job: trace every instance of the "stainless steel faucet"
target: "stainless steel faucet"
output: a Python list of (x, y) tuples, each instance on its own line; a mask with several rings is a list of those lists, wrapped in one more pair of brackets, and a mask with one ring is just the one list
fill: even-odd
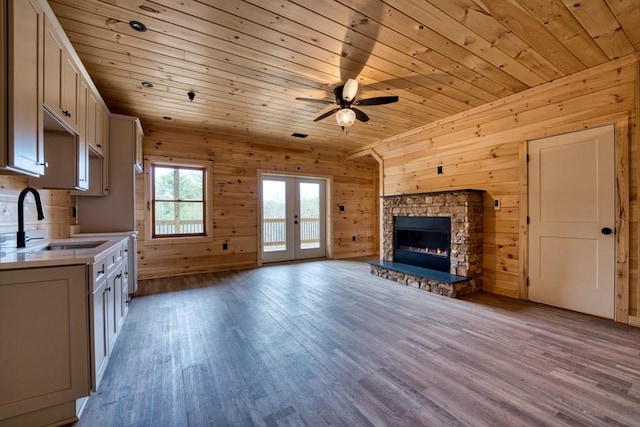
[(30, 191), (33, 195), (36, 203), (37, 212), (38, 216), (38, 220), (44, 220), (44, 212), (40, 196), (36, 189), (31, 187), (27, 187), (21, 191), (18, 200), (18, 221), (17, 244), (17, 248), (24, 248), (26, 245), (26, 235), (24, 229), (24, 201), (26, 196)]

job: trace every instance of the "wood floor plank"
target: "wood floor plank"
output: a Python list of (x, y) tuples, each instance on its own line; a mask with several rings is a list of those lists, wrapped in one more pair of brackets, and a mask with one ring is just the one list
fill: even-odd
[(569, 311), (489, 294), (473, 295), (461, 300), (439, 296), (370, 275), (366, 263), (346, 260), (266, 266), (258, 269), (215, 273), (142, 281), (98, 393), (91, 397), (77, 426), (533, 426), (637, 426), (640, 419), (640, 329)]

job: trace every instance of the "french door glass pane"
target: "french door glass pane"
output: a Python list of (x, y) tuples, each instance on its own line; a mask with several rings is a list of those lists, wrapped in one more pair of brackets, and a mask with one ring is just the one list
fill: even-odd
[(317, 183), (311, 183), (301, 182), (299, 185), (300, 209), (300, 245), (301, 249), (320, 248), (320, 185)]
[(263, 181), (262, 196), (263, 210), (263, 251), (268, 252), (281, 251), (286, 250), (286, 242), (287, 238), (286, 231), (286, 185), (285, 181), (267, 180)]

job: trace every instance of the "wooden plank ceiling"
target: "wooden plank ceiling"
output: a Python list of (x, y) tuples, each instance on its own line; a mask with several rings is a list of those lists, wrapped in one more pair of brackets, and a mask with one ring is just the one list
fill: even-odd
[[(174, 126), (253, 136), (264, 141), (284, 141), (350, 150), (454, 114), (640, 50), (640, 0), (203, 0), (48, 0), (112, 112), (139, 116), (144, 123), (163, 122), (163, 116), (169, 116)], [(399, 103), (361, 108), (372, 118), (368, 123), (357, 122), (343, 134), (333, 116), (316, 123), (312, 120), (335, 106), (294, 100), (298, 97), (333, 99), (332, 89), (349, 78), (357, 78), (360, 84), (359, 99), (385, 95), (398, 95)], [(133, 20), (145, 23), (147, 32), (136, 32), (128, 25)], [(292, 139), (293, 132), (310, 135), (305, 139)], [(187, 91), (196, 92), (195, 101), (189, 102)], [(143, 80), (154, 83), (152, 89), (141, 86)]]

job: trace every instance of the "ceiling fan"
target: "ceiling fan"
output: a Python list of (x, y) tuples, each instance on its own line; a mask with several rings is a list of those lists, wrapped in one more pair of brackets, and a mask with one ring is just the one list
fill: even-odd
[(319, 121), (335, 113), (338, 125), (343, 128), (353, 125), (356, 119), (362, 122), (366, 122), (370, 120), (367, 114), (353, 106), (370, 106), (387, 104), (396, 102), (399, 100), (398, 96), (384, 96), (358, 100), (354, 100), (358, 90), (358, 82), (354, 79), (348, 79), (344, 85), (337, 86), (334, 90), (335, 101), (325, 99), (305, 98), (301, 98), (297, 97), (296, 100), (327, 104), (337, 104), (339, 107), (325, 113), (313, 120)]

